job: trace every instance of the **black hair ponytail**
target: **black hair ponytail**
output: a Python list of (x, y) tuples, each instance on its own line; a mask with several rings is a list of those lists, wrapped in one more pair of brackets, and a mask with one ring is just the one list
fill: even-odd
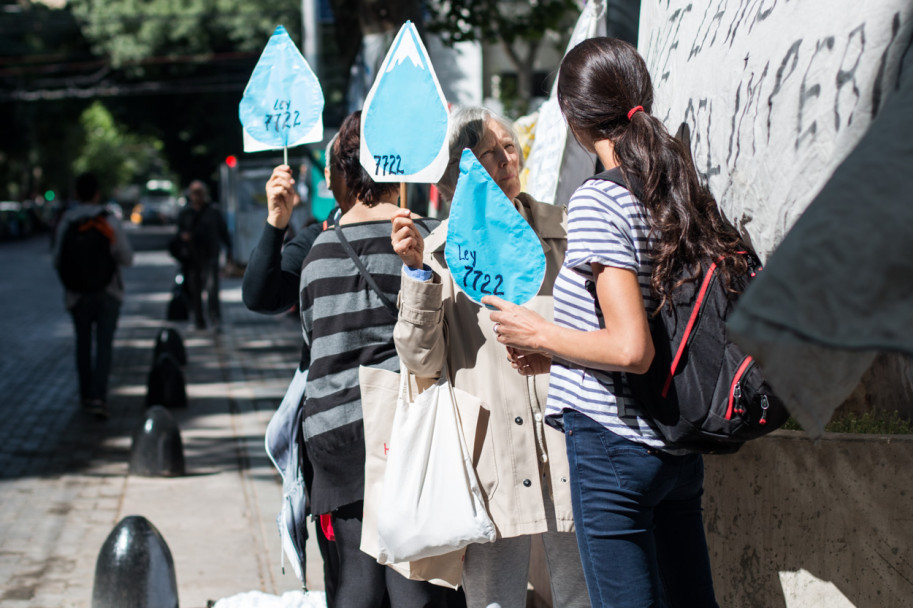
[(653, 90), (646, 64), (634, 47), (623, 41), (610, 38), (593, 38), (583, 42), (569, 52), (562, 62), (559, 74), (558, 99), (562, 112), (575, 133), (586, 135), (594, 140), (609, 139), (614, 144), (615, 156), (628, 183), (642, 183), (641, 200), (647, 211), (654, 240), (652, 286), (663, 306), (683, 275), (699, 280), (704, 264), (718, 259), (721, 272), (728, 284), (731, 276), (746, 272), (747, 263), (743, 256), (733, 255), (745, 248), (739, 233), (722, 216), (711, 193), (700, 183), (688, 150), (684, 143), (670, 134), (661, 121), (652, 115)]

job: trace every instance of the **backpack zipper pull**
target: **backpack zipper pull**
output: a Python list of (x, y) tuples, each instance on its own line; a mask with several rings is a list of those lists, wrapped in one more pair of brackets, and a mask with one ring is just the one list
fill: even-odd
[(761, 404), (762, 414), (758, 424), (766, 426), (767, 422), (766, 418), (769, 407), (769, 401), (767, 396), (762, 394), (761, 397)]
[(745, 414), (745, 409), (741, 405), (741, 399), (742, 395), (741, 391), (740, 382), (737, 382), (733, 389), (733, 395), (735, 403), (734, 412), (738, 414)]

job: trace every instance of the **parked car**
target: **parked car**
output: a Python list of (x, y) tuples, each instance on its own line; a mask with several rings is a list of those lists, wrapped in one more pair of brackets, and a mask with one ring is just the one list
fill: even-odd
[(0, 238), (17, 238), (30, 235), (37, 227), (37, 217), (32, 206), (16, 201), (2, 201), (0, 204)]
[(147, 225), (164, 225), (176, 223), (179, 208), (179, 203), (173, 192), (173, 186), (171, 180), (149, 180), (140, 199), (138, 204), (134, 206), (130, 218), (132, 223)]

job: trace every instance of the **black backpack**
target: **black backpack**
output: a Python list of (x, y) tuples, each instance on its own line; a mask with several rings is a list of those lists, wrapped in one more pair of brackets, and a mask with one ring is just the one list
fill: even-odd
[[(644, 374), (624, 373), (625, 378), (635, 400), (665, 439), (676, 447), (703, 453), (731, 453), (737, 451), (745, 441), (762, 436), (782, 426), (789, 416), (783, 401), (774, 394), (756, 362), (728, 338), (725, 321), (733, 310), (740, 295), (761, 268), (759, 259), (745, 251), (750, 271), (743, 275), (732, 277), (729, 289), (720, 278), (716, 262), (705, 264), (701, 281), (688, 281), (675, 290), (667, 303), (649, 322), (655, 353), (650, 369)], [(610, 180), (628, 189), (618, 168), (595, 175), (592, 179)], [(591, 292), (595, 296), (595, 286), (587, 285)], [(622, 374), (615, 374), (617, 384)]]
[(62, 236), (59, 255), (58, 273), (63, 284), (67, 290), (79, 293), (93, 293), (103, 291), (110, 283), (116, 270), (116, 262), (112, 252), (113, 232), (106, 219), (107, 212), (102, 211), (98, 215), (74, 219), (70, 222)]

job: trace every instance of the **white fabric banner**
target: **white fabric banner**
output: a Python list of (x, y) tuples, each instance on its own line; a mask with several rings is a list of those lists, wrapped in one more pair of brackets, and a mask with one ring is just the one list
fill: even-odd
[[(549, 97), (539, 110), (532, 147), (524, 169), (528, 176), (525, 191), (538, 201), (566, 206), (571, 195), (582, 182), (594, 173), (595, 157), (579, 145), (570, 133), (559, 107), (557, 97), (557, 78)], [(606, 35), (605, 13), (605, 4), (603, 0), (590, 0), (583, 9), (567, 46), (565, 53), (587, 38)]]

